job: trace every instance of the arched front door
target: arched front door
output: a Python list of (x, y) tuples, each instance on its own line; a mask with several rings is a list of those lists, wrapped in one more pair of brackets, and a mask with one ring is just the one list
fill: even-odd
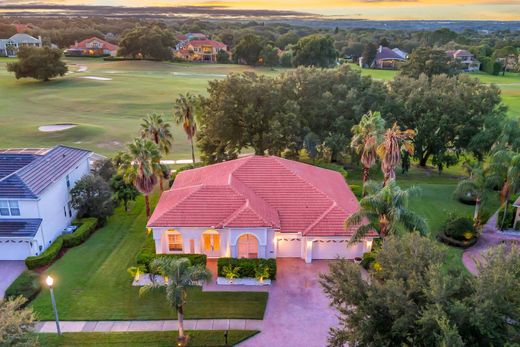
[(210, 257), (220, 257), (220, 236), (217, 230), (207, 230), (202, 233), (202, 247), (203, 253)]
[(250, 234), (245, 234), (240, 236), (237, 243), (238, 253), (238, 258), (258, 258), (258, 239), (254, 235)]

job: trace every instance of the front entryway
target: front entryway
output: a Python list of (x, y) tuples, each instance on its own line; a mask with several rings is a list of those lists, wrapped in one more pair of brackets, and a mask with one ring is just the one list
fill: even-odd
[(238, 249), (238, 258), (258, 258), (258, 239), (254, 235), (250, 234), (245, 234), (240, 236), (237, 243)]
[(215, 230), (208, 230), (202, 233), (202, 252), (209, 257), (219, 257), (221, 248), (220, 241), (220, 234)]

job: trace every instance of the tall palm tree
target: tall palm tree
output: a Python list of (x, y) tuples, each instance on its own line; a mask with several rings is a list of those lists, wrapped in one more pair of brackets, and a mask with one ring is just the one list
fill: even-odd
[(382, 171), (384, 175), (384, 185), (386, 186), (390, 180), (395, 180), (395, 168), (401, 160), (401, 152), (406, 150), (411, 156), (414, 152), (414, 146), (412, 141), (415, 136), (415, 130), (409, 129), (402, 131), (395, 122), (392, 127), (386, 130), (383, 141), (377, 148), (377, 153), (380, 158)]
[(194, 139), (197, 129), (195, 118), (195, 109), (197, 102), (197, 98), (188, 93), (184, 95), (181, 94), (176, 100), (174, 104), (174, 108), (173, 117), (177, 124), (183, 124), (183, 128), (191, 145), (192, 158), (193, 164), (195, 164)]
[[(506, 212), (507, 210), (511, 193), (516, 193), (520, 188), (520, 153), (507, 149), (503, 149), (495, 152), (491, 158), (489, 168), (490, 175), (489, 176), (490, 181), (495, 185), (501, 186), (500, 197), (502, 206)], [(507, 213), (504, 213), (501, 221), (500, 228), (503, 229), (505, 220)]]
[(187, 301), (187, 288), (203, 281), (209, 281), (211, 277), (211, 273), (202, 265), (192, 266), (189, 260), (185, 258), (175, 258), (161, 257), (153, 260), (150, 266), (152, 273), (162, 275), (166, 283), (159, 283), (152, 275), (152, 282), (140, 288), (139, 294), (143, 295), (151, 290), (162, 287), (166, 287), (166, 297), (172, 308), (177, 311), (178, 321), (178, 329), (179, 335), (178, 344), (184, 346), (186, 341), (183, 322), (184, 314), (184, 306)]
[(364, 186), (368, 180), (370, 168), (375, 164), (377, 156), (376, 149), (382, 141), (384, 131), (385, 121), (381, 116), (380, 112), (375, 112), (369, 111), (367, 114), (363, 115), (359, 124), (353, 126), (351, 130), (353, 135), (351, 142), (351, 148), (355, 150), (360, 157), (361, 164), (363, 165), (363, 189), (362, 196), (365, 196), (365, 190)]
[(490, 188), (490, 181), (487, 176), (485, 171), (481, 165), (473, 165), (472, 167), (468, 167), (470, 174), (469, 178), (466, 179), (459, 182), (456, 188), (454, 193), (457, 195), (470, 197), (475, 199), (475, 207), (473, 219), (476, 225), (480, 224), (480, 210), (485, 194)]
[(119, 169), (124, 178), (125, 182), (129, 183), (133, 183), (137, 190), (143, 194), (145, 198), (146, 210), (147, 217), (150, 218), (150, 210), (149, 195), (153, 190), (158, 181), (157, 173), (158, 169), (160, 154), (156, 145), (151, 140), (137, 138), (128, 146), (129, 152), (128, 154), (130, 161), (123, 161), (123, 162)]
[(417, 231), (424, 236), (428, 233), (428, 227), (424, 219), (412, 211), (408, 209), (408, 204), (409, 198), (419, 192), (417, 188), (413, 187), (403, 190), (393, 180), (384, 186), (378, 183), (369, 181), (366, 185), (367, 195), (359, 201), (361, 206), (360, 210), (350, 216), (345, 222), (346, 228), (359, 225), (351, 240), (352, 243), (359, 241), (372, 230), (376, 231), (382, 238), (391, 234), (401, 234), (405, 232)]
[(148, 115), (143, 119), (143, 123), (141, 123), (140, 134), (141, 138), (150, 140), (154, 142), (158, 147), (163, 154), (168, 154), (171, 148), (172, 144), (173, 138), (172, 134), (170, 130), (170, 124), (164, 121), (163, 115), (157, 113), (153, 113)]

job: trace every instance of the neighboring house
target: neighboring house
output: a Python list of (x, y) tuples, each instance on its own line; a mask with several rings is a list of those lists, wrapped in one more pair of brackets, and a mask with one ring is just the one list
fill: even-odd
[(403, 51), (398, 48), (394, 48), (391, 50), (402, 58), (404, 59), (408, 59), (408, 53)]
[(185, 35), (178, 35), (177, 38), (181, 41), (175, 46), (174, 55), (179, 58), (191, 61), (210, 62), (217, 62), (217, 55), (220, 51), (224, 51), (229, 54), (227, 46), (224, 43), (208, 39), (204, 34), (198, 33), (189, 33)]
[(359, 203), (340, 173), (310, 165), (273, 156), (251, 156), (182, 172), (177, 176), (171, 189), (163, 193), (147, 225), (152, 231), (157, 254), (202, 253), (210, 257), (262, 258), (297, 257), (309, 262), (315, 259), (333, 259), (339, 256), (351, 259), (360, 256), (371, 248), (373, 234), (363, 242), (347, 245), (355, 227), (345, 230), (344, 223), (345, 219), (359, 209)]
[(39, 255), (69, 226), (76, 215), (76, 211), (71, 208), (69, 192), (79, 179), (90, 172), (90, 159), (93, 153), (85, 150), (61, 146), (57, 146), (51, 149), (18, 149), (0, 150), (0, 260), (22, 260), (29, 256)]
[(108, 42), (97, 37), (92, 37), (79, 42), (77, 42), (64, 52), (66, 56), (116, 56), (119, 48), (117, 45)]
[(479, 71), (481, 63), (475, 57), (472, 53), (466, 50), (450, 50), (445, 53), (449, 56), (459, 61), (463, 66), (463, 70), (467, 72)]
[(398, 67), (398, 63), (402, 62), (407, 59), (393, 50), (387, 47), (380, 46), (377, 51), (375, 58), (371, 66), (372, 68), (383, 69), (395, 69)]
[(41, 37), (35, 38), (27, 34), (23, 33), (18, 33), (7, 39), (0, 39), (0, 56), (11, 57), (16, 57), (19, 48), (23, 46), (29, 46), (42, 47), (42, 41)]

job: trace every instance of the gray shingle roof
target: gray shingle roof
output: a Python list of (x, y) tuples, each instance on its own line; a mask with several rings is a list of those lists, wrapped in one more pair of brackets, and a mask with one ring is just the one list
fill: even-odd
[(41, 224), (42, 219), (0, 219), (0, 238), (25, 237), (34, 237), (38, 230)]
[(0, 179), (1, 179), (24, 167), (34, 161), (38, 156), (31, 154), (0, 154)]
[[(0, 198), (37, 198), (43, 190), (75, 166), (81, 160), (92, 152), (86, 150), (62, 146), (56, 146), (43, 155), (36, 156), (35, 159), (22, 166), (17, 170), (3, 177), (0, 177)], [(1, 159), (11, 154), (0, 154)]]

